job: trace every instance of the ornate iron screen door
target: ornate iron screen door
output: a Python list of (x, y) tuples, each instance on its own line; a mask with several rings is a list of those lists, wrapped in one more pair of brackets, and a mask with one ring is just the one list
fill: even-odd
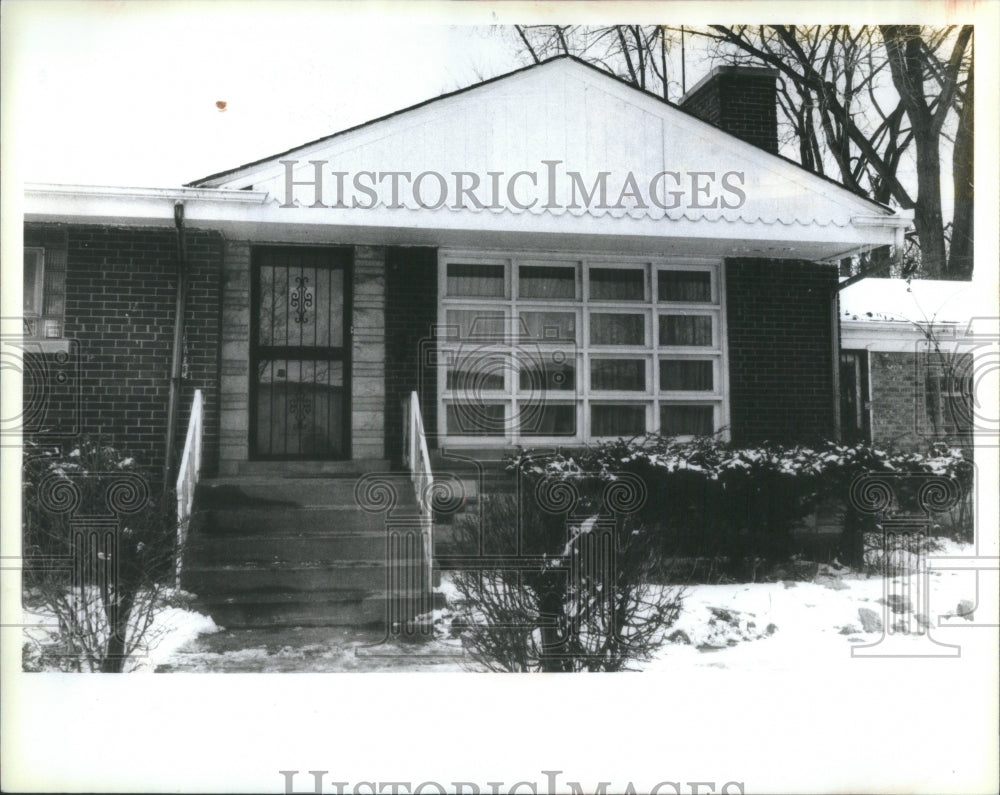
[(350, 454), (350, 338), (351, 254), (349, 248), (261, 247), (253, 250), (252, 323), (250, 361), (251, 374), (250, 429), (251, 458), (258, 459), (298, 459), (323, 460), (348, 458)]

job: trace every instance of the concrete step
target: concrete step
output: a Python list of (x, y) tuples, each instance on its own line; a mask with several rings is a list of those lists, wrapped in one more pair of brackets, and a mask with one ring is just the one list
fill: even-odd
[(201, 535), (190, 539), (186, 553), (194, 566), (224, 565), (236, 561), (252, 563), (295, 562), (310, 562), (320, 560), (374, 560), (385, 559), (388, 540), (386, 532), (346, 532), (337, 534), (315, 533), (250, 533), (235, 537), (231, 535)]
[(265, 476), (208, 479), (199, 483), (196, 493), (196, 504), (201, 508), (228, 508), (316, 506), (354, 506), (363, 504), (374, 509), (380, 507), (385, 494), (390, 496), (396, 505), (415, 504), (415, 493), (408, 475), (387, 474), (378, 478), (377, 483), (367, 479), (359, 484), (359, 477), (276, 478)]
[(238, 463), (238, 475), (273, 475), (285, 477), (294, 477), (300, 475), (351, 475), (356, 476), (371, 472), (382, 472), (391, 470), (389, 459), (358, 459), (347, 461), (246, 461)]
[(324, 536), (386, 531), (386, 524), (419, 527), (419, 513), (415, 507), (397, 507), (388, 517), (381, 513), (370, 513), (353, 506), (320, 506), (304, 507), (297, 506), (277, 508), (240, 508), (199, 510), (194, 519), (197, 535), (207, 537), (222, 535), (252, 535), (271, 534)]
[(285, 593), (353, 591), (359, 589), (375, 592), (385, 592), (391, 581), (417, 589), (423, 581), (423, 562), (418, 559), (394, 561), (391, 567), (383, 560), (366, 560), (305, 563), (265, 563), (235, 562), (224, 565), (193, 565), (182, 568), (182, 581), (186, 589), (201, 596), (224, 593), (236, 595), (251, 592), (278, 592)]
[(444, 606), (444, 596), (437, 593), (424, 593), (406, 598), (388, 597), (384, 594), (372, 594), (361, 591), (340, 591), (336, 592), (314, 592), (307, 595), (282, 593), (262, 593), (204, 598), (199, 600), (218, 625), (228, 629), (256, 627), (363, 626), (375, 625), (390, 626), (395, 623), (402, 623), (430, 610)]

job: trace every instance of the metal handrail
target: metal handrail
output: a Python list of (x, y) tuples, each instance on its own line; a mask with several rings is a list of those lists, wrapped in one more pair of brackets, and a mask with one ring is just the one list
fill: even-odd
[(434, 480), (418, 396), (414, 390), (404, 401), (403, 446), (403, 463), (409, 471), (421, 517), (421, 525), (429, 590), (433, 590), (433, 486)]
[(178, 525), (178, 541), (176, 563), (176, 584), (179, 589), (182, 561), (182, 555), (192, 514), (196, 488), (201, 468), (203, 421), (203, 397), (201, 389), (195, 389), (181, 461), (176, 482), (177, 515)]

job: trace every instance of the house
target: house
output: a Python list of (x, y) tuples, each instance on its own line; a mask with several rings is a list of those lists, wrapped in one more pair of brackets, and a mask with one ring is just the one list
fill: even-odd
[[(325, 488), (290, 475), (360, 477), (409, 464), (419, 485), (427, 482), (430, 457), (530, 446), (569, 445), (654, 431), (683, 435), (721, 432), (736, 441), (817, 441), (838, 434), (838, 259), (900, 241), (909, 219), (777, 155), (775, 74), (767, 69), (717, 68), (675, 106), (571, 57), (561, 57), (440, 97), (376, 120), (177, 188), (154, 189), (40, 185), (27, 189), (25, 219), (25, 309), (39, 377), (28, 383), (26, 430), (43, 439), (97, 431), (173, 476), (196, 389), (202, 396), (201, 504), (209, 526), (233, 531), (193, 566), (225, 605), (239, 604), (237, 575), (274, 558), (331, 562), (320, 574), (300, 567), (269, 584), (273, 620), (296, 621), (291, 593), (311, 576), (325, 594), (336, 577), (352, 578), (365, 555), (292, 530), (321, 523), (360, 498), (362, 484)], [(249, 526), (248, 505), (273, 508), (241, 545), (233, 540)], [(429, 556), (426, 506), (416, 526)]]
[(850, 442), (865, 442), (902, 449), (925, 450), (937, 440), (960, 446), (971, 456), (974, 424), (973, 393), (974, 357), (976, 350), (975, 317), (987, 318), (991, 312), (969, 282), (867, 278), (842, 288), (840, 300), (841, 349), (840, 353), (841, 417), (842, 440)]

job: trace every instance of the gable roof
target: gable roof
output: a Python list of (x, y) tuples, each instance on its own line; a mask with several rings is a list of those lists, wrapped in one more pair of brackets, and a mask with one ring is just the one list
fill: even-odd
[(771, 159), (786, 164), (807, 177), (810, 181), (818, 180), (863, 201), (870, 212), (891, 214), (891, 208), (874, 201), (861, 192), (847, 187), (833, 179), (810, 171), (789, 158), (768, 152), (700, 119), (688, 110), (659, 96), (639, 88), (619, 77), (573, 55), (558, 55), (553, 57), (424, 101), (265, 157), (191, 181), (185, 185), (191, 187), (233, 187), (233, 182), (253, 172), (257, 167), (275, 163), (279, 160), (316, 147), (380, 125), (454, 98), (472, 94), (531, 72), (545, 70), (553, 64), (571, 64), (589, 71), (600, 80), (621, 86), (646, 102), (651, 102), (669, 109), (670, 113), (680, 114), (708, 128), (703, 134), (719, 137), (740, 148), (749, 147)]

